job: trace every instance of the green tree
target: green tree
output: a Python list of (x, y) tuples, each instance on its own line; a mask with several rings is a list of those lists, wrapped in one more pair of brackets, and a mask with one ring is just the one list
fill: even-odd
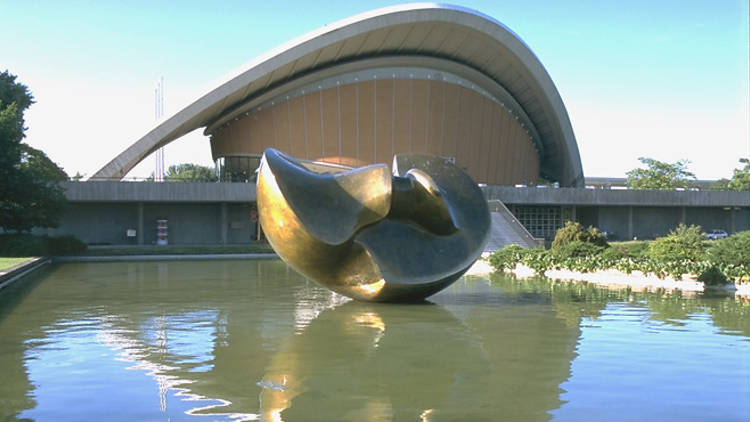
[(15, 82), (16, 77), (6, 71), (0, 74), (0, 187), (1, 201), (5, 196), (5, 191), (11, 178), (16, 170), (15, 166), (19, 163), (21, 154), (20, 145), (24, 135), (24, 124), (23, 111), (33, 102), (33, 98), (24, 85)]
[(746, 192), (750, 191), (750, 159), (746, 158), (740, 158), (739, 162), (744, 164), (744, 167), (739, 169), (734, 169), (733, 174), (731, 179), (721, 179), (713, 183), (709, 188), (711, 190), (738, 191), (742, 191)]
[(688, 160), (680, 160), (674, 163), (668, 163), (645, 157), (638, 158), (648, 168), (636, 168), (626, 173), (627, 177), (627, 184), (630, 189), (643, 190), (673, 190), (677, 188), (687, 188), (691, 186), (691, 181), (696, 179), (694, 173), (687, 170)]
[(164, 175), (164, 180), (168, 182), (215, 182), (218, 180), (214, 170), (208, 167), (189, 163), (185, 163), (183, 164), (173, 165), (169, 167), (165, 176)]
[(33, 97), (26, 86), (16, 81), (16, 76), (6, 71), (0, 74), (0, 228), (7, 231), (27, 231), (36, 226), (43, 227), (56, 227), (65, 207), (66, 202), (58, 181), (67, 180), (67, 175), (41, 151), (22, 143), (25, 129), (23, 113), (34, 102)]
[(750, 231), (743, 231), (732, 235), (726, 238), (717, 240), (711, 243), (707, 253), (708, 259), (728, 276), (732, 278), (746, 278), (750, 277)]
[(20, 168), (25, 169), (34, 179), (38, 179), (55, 182), (61, 182), (69, 179), (67, 174), (42, 151), (22, 143), (21, 146), (21, 155)]

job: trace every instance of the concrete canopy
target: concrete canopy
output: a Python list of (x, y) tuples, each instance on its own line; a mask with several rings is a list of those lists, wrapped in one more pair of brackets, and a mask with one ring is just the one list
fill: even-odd
[(560, 182), (561, 186), (583, 187), (584, 179), (578, 148), (566, 109), (554, 84), (543, 66), (526, 44), (508, 28), (492, 18), (475, 11), (455, 6), (431, 4), (408, 4), (374, 10), (328, 25), (280, 46), (258, 57), (227, 77), (215, 87), (188, 106), (162, 122), (103, 167), (91, 178), (101, 180), (120, 180), (138, 163), (157, 149), (198, 128), (205, 127), (209, 132), (243, 113), (257, 99), (319, 73), (324, 75), (336, 66), (382, 57), (397, 62), (400, 57), (412, 64), (420, 57), (440, 63), (453, 63), (497, 84), (512, 97), (516, 113), (529, 121), (529, 130), (538, 136), (542, 177)]

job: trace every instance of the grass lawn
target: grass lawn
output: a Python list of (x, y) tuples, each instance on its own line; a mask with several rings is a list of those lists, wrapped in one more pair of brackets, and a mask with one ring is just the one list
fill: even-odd
[(33, 259), (29, 257), (0, 257), (0, 272), (15, 265), (31, 259)]

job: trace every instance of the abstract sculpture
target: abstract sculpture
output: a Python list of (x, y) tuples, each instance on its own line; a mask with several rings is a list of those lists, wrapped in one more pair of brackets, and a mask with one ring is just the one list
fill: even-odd
[(490, 218), (486, 200), (475, 182), (462, 170), (443, 158), (429, 155), (404, 154), (393, 157), (393, 177), (385, 164), (372, 165), (337, 174), (321, 174), (310, 171), (293, 158), (273, 149), (266, 149), (261, 161), (257, 182), (257, 200), (260, 223), (269, 243), (282, 259), (299, 272), (336, 292), (358, 300), (388, 302), (418, 301), (441, 290), (459, 278), (481, 254), (489, 234)]

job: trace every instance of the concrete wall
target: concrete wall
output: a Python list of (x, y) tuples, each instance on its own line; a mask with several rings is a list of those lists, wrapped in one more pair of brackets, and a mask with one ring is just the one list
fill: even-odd
[(730, 233), (741, 231), (750, 230), (750, 209), (746, 208), (735, 208), (727, 209), (728, 207), (717, 208), (707, 207), (686, 207), (685, 212), (687, 224), (696, 224), (700, 225), (707, 231), (715, 229), (722, 229)]
[[(70, 204), (68, 211), (61, 220), (59, 228), (35, 231), (52, 235), (73, 234), (89, 244), (133, 245), (138, 244), (150, 245), (156, 242), (156, 219), (168, 219), (168, 239), (170, 244), (240, 244), (252, 242), (256, 235), (255, 225), (250, 218), (250, 211), (256, 200), (254, 185), (242, 183), (158, 183), (136, 182), (64, 182), (63, 186)], [(624, 191), (620, 190), (516, 188), (491, 186), (484, 189), (488, 199), (499, 199), (511, 209), (516, 206), (553, 207), (566, 218), (574, 219), (585, 225), (592, 225), (613, 234), (616, 240), (637, 238), (646, 239), (664, 235), (681, 222), (701, 225), (705, 230), (722, 229), (732, 233), (750, 229), (750, 198), (744, 192), (664, 191)], [(127, 229), (136, 229), (137, 237), (126, 237)]]
[(127, 238), (126, 229), (138, 229), (138, 209), (136, 204), (130, 203), (78, 203), (72, 202), (60, 222), (60, 226), (55, 229), (49, 229), (44, 232), (50, 235), (74, 235), (86, 243), (91, 244), (118, 244), (133, 245), (137, 244), (137, 238)]
[(680, 206), (642, 207), (621, 206), (617, 207), (602, 206), (597, 208), (597, 218), (584, 218), (579, 212), (577, 221), (587, 226), (592, 225), (614, 236), (613, 240), (627, 240), (636, 237), (640, 239), (650, 239), (664, 235), (679, 224), (698, 225), (708, 232), (714, 229), (722, 229), (731, 234), (739, 231), (750, 230), (750, 210), (746, 208), (734, 209), (726, 209), (722, 207), (684, 207)]
[(227, 207), (227, 243), (232, 244), (236, 244), (247, 243), (255, 239), (256, 233), (256, 225), (249, 217), (251, 208), (251, 204), (232, 204)]
[(255, 184), (239, 183), (205, 183), (177, 182), (167, 183), (100, 181), (74, 182), (61, 182), (67, 199), (72, 202), (205, 202), (237, 202), (241, 203), (254, 202), (256, 198)]
[(160, 219), (168, 219), (168, 243), (173, 244), (216, 244), (221, 243), (221, 208), (218, 204), (190, 203), (173, 204), (169, 203), (150, 203), (144, 205), (144, 244), (156, 244), (157, 236), (156, 221)]
[[(250, 218), (250, 210), (256, 200), (254, 184), (238, 183), (160, 183), (138, 182), (66, 182), (62, 183), (70, 207), (56, 229), (36, 230), (37, 233), (56, 235), (72, 234), (89, 244), (130, 245), (155, 245), (157, 238), (156, 219), (168, 219), (168, 243), (176, 245), (201, 244), (244, 244), (252, 242), (256, 235), (255, 225)], [(136, 230), (136, 237), (126, 236), (128, 229)]]
[(681, 209), (677, 207), (633, 207), (633, 234), (631, 238), (636, 237), (639, 239), (651, 239), (668, 234), (670, 230), (680, 224), (681, 220)]
[(512, 209), (516, 205), (531, 205), (553, 207), (562, 207), (565, 214), (587, 226), (591, 225), (607, 232), (616, 240), (643, 239), (652, 239), (666, 234), (680, 223), (700, 225), (705, 231), (721, 229), (731, 233), (750, 229), (750, 199), (746, 192), (686, 191), (647, 191), (561, 188), (519, 188), (495, 186), (489, 186), (484, 189), (487, 198), (500, 200)]
[(598, 214), (596, 219), (587, 221), (580, 221), (587, 226), (593, 226), (607, 232), (609, 237), (614, 240), (625, 240), (632, 239), (632, 235), (629, 234), (629, 207), (598, 207)]
[[(256, 235), (255, 225), (250, 218), (250, 209), (252, 204), (203, 203), (127, 202), (95, 202), (77, 203), (70, 203), (68, 211), (60, 222), (60, 226), (55, 229), (37, 230), (35, 233), (53, 235), (74, 235), (90, 245), (152, 245), (157, 243), (157, 219), (168, 219), (168, 243), (172, 245), (211, 244), (246, 244), (252, 242)], [(136, 231), (136, 237), (125, 236), (129, 228)], [(142, 212), (142, 219), (139, 223), (139, 212)], [(227, 217), (222, 219), (223, 211)]]
[(520, 188), (505, 186), (488, 186), (483, 189), (488, 199), (498, 199), (505, 203), (515, 203), (545, 205), (565, 205), (612, 206), (617, 205), (650, 206), (730, 207), (750, 207), (750, 197), (747, 192), (709, 191), (669, 191), (623, 190), (570, 188)]

